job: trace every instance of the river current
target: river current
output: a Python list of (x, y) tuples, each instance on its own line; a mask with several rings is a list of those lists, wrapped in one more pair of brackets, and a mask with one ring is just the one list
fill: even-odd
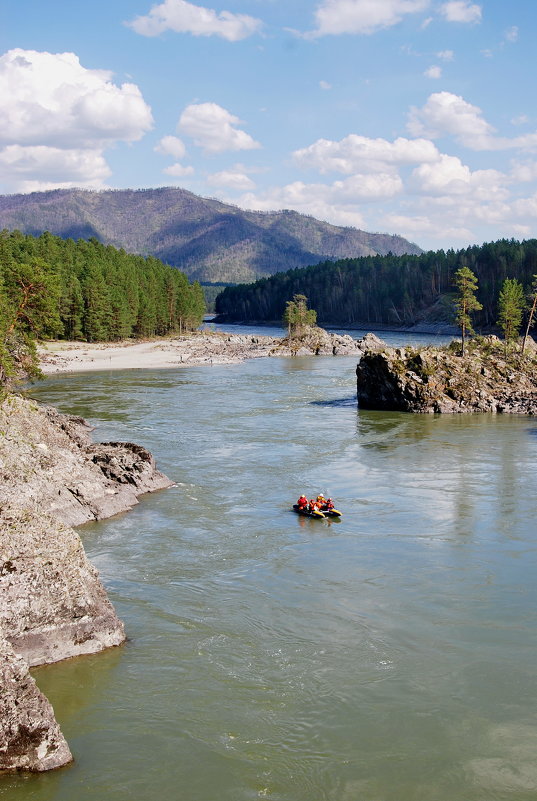
[[(311, 801), (534, 801), (537, 796), (537, 581), (535, 466), (537, 459), (537, 421), (530, 417), (426, 416), (356, 410), (354, 358), (256, 359), (239, 365), (59, 376), (31, 389), (35, 397), (93, 421), (97, 440), (126, 439), (147, 446), (176, 487), (143, 498), (132, 512), (79, 528), (88, 556), (98, 568), (130, 639), (124, 647), (33, 670), (33, 675), (50, 700), (76, 759), (72, 766), (49, 774), (0, 777), (0, 796), (13, 801)], [(290, 510), (300, 493), (332, 495), (344, 516), (338, 521), (304, 519)]]

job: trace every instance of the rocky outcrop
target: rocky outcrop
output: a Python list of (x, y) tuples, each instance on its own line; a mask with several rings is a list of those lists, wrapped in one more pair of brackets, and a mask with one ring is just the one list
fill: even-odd
[(0, 437), (0, 503), (50, 514), (68, 525), (78, 525), (91, 520), (98, 520), (126, 510), (136, 504), (139, 495), (166, 487), (173, 483), (157, 470), (152, 455), (142, 447), (128, 443), (93, 443), (90, 436), (91, 428), (82, 418), (62, 414), (50, 407), (45, 407), (17, 396), (10, 396), (0, 407), (0, 430), (7, 433)]
[(0, 545), (0, 625), (5, 637), (30, 666), (54, 662), (73, 656), (96, 652), (123, 642), (125, 638), (124, 628), (117, 616), (100, 581), (96, 570), (87, 559), (79, 537), (72, 529), (51, 517), (27, 510), (4, 508), (2, 515), (2, 539)]
[(0, 770), (45, 770), (70, 761), (71, 755), (54, 720), (52, 710), (29, 676), (27, 667), (103, 650), (122, 643), (126, 635), (94, 568), (87, 560), (80, 539), (70, 526), (130, 509), (140, 494), (172, 485), (157, 469), (149, 451), (130, 443), (92, 443), (90, 436), (91, 427), (81, 418), (61, 414), (55, 410), (17, 396), (9, 396), (0, 407), (0, 638)]
[(72, 760), (71, 753), (55, 719), (51, 705), (37, 687), (34, 680), (29, 674), (27, 664), (21, 656), (16, 653), (6, 640), (0, 637), (0, 771), (13, 771), (17, 770), (44, 771), (65, 765)]
[[(331, 355), (335, 356), (361, 354), (362, 350), (361, 340), (356, 339), (349, 335), (330, 333), (319, 327), (310, 327), (302, 335), (275, 340), (269, 355), (289, 356)], [(366, 336), (375, 336), (371, 334)]]
[(385, 348), (379, 352), (366, 351), (357, 367), (357, 395), (359, 405), (365, 408), (425, 413), (454, 413), (477, 412), (537, 414), (537, 361), (533, 351), (524, 356), (513, 350), (508, 350), (495, 336), (478, 338), (469, 343), (466, 356), (462, 357), (460, 343), (456, 342), (445, 348), (428, 347), (417, 350), (413, 348)]

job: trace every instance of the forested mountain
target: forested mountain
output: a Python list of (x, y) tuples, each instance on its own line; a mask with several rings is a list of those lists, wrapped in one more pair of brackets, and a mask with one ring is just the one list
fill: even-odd
[(524, 241), (504, 240), (459, 250), (428, 252), (420, 255), (378, 256), (327, 262), (304, 269), (291, 270), (250, 284), (226, 288), (216, 299), (216, 312), (229, 321), (274, 321), (282, 319), (286, 302), (296, 294), (305, 294), (321, 325), (385, 324), (408, 325), (424, 320), (450, 322), (454, 319), (452, 304), (454, 274), (461, 266), (468, 266), (477, 276), (479, 287), (477, 296), (484, 308), (473, 316), (477, 326), (487, 327), (496, 325), (498, 294), (505, 278), (517, 278), (527, 289), (531, 285), (533, 275), (537, 273), (537, 239)]
[(153, 257), (134, 256), (92, 240), (65, 240), (47, 233), (37, 237), (3, 230), (0, 234), (0, 358), (3, 347), (13, 347), (12, 338), (18, 332), (22, 335), (52, 336), (89, 341), (111, 341), (133, 336), (142, 337), (167, 334), (198, 327), (203, 317), (205, 305), (201, 288), (198, 283), (190, 284), (184, 273), (165, 264)]
[(63, 238), (92, 238), (136, 254), (152, 255), (184, 271), (189, 278), (210, 283), (248, 281), (283, 270), (317, 263), (327, 258), (341, 258), (392, 253), (420, 253), (421, 249), (399, 236), (367, 233), (358, 229), (338, 227), (292, 211), (266, 212), (245, 211), (213, 199), (202, 198), (179, 187), (142, 190), (93, 191), (69, 189), (18, 195), (0, 196), (0, 227), (36, 235), (48, 231)]

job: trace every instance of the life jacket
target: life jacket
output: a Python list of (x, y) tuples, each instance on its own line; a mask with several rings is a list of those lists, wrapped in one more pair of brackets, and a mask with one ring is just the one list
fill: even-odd
[(304, 508), (308, 505), (308, 501), (306, 497), (302, 496), (298, 499), (297, 504), (299, 508)]
[(328, 510), (330, 510), (334, 508), (334, 504), (331, 500), (327, 500), (324, 505), (324, 507)]

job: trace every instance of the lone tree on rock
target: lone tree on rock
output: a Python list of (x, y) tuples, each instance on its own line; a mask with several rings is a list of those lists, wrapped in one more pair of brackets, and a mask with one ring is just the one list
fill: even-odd
[(288, 335), (289, 339), (302, 337), (307, 329), (316, 326), (317, 315), (316, 311), (307, 308), (307, 296), (300, 294), (295, 294), (292, 301), (287, 301), (283, 321), (288, 330)]
[(461, 330), (462, 342), (462, 356), (465, 356), (465, 342), (467, 334), (475, 334), (471, 321), (470, 313), (473, 311), (478, 311), (482, 309), (482, 305), (475, 296), (478, 287), (476, 275), (466, 266), (465, 266), (456, 271), (455, 276), (454, 283), (458, 291), (458, 296), (455, 302), (456, 312), (456, 323)]
[(500, 291), (498, 303), (499, 315), (498, 324), (503, 332), (506, 345), (516, 339), (518, 336), (522, 322), (524, 307), (524, 292), (522, 284), (516, 279), (506, 278)]
[(529, 334), (530, 328), (534, 325), (537, 306), (537, 274), (534, 274), (529, 301), (529, 306), (528, 319), (521, 349), (522, 354), (524, 353), (526, 344)]

